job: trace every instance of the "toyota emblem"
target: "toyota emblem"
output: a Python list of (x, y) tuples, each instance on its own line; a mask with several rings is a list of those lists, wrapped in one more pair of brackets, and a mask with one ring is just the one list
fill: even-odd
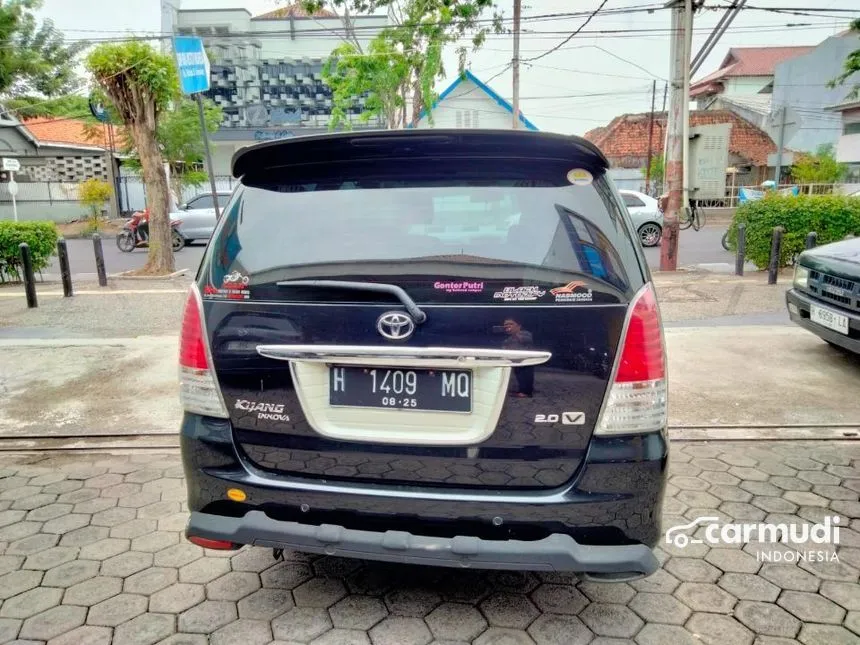
[(377, 329), (382, 336), (390, 340), (404, 340), (410, 337), (414, 332), (415, 328), (415, 324), (412, 318), (404, 313), (395, 311), (383, 314), (377, 321)]

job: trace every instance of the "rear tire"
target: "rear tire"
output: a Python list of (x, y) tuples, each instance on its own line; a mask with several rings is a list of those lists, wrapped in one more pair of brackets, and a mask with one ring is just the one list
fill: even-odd
[(662, 235), (662, 229), (657, 223), (649, 222), (642, 225), (638, 230), (639, 237), (641, 242), (644, 247), (653, 247), (659, 245)]
[(728, 243), (728, 229), (724, 234), (721, 239), (721, 244), (724, 249), (724, 250), (729, 251), (731, 250)]
[(186, 241), (178, 231), (174, 230), (172, 236), (172, 246), (173, 252), (177, 252), (184, 248)]

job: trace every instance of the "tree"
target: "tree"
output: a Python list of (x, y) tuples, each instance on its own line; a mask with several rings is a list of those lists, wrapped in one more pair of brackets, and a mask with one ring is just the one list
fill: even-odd
[[(501, 16), (492, 0), (302, 0), (301, 5), (306, 12), (315, 13), (325, 10), (341, 18), (344, 28), (343, 40), (345, 44), (333, 53), (323, 77), (333, 90), (333, 104), (340, 107), (331, 127), (344, 123), (340, 110), (353, 106), (358, 97), (367, 95), (361, 116), (365, 120), (377, 115), (382, 116), (388, 127), (406, 126), (407, 96), (412, 94), (411, 109), (413, 122), (423, 110), (431, 106), (436, 98), (434, 87), (436, 80), (445, 76), (442, 60), (443, 48), (470, 33), (474, 50), (482, 45), (489, 30), (501, 32)], [(387, 10), (391, 26), (383, 29), (370, 43), (366, 52), (355, 28), (355, 14), (371, 15), (383, 9)], [(461, 45), (457, 49), (461, 74), (465, 66), (468, 48)], [(491, 23), (479, 23), (479, 17), (488, 9), (494, 9), (494, 17)]]
[(103, 91), (130, 135), (140, 160), (150, 214), (149, 257), (142, 272), (152, 274), (171, 273), (174, 269), (169, 216), (168, 185), (158, 138), (159, 118), (170, 103), (179, 98), (179, 79), (173, 59), (168, 55), (159, 53), (148, 44), (138, 41), (121, 43), (106, 43), (94, 48), (87, 57), (86, 65), (98, 87)]
[[(836, 78), (831, 81), (828, 85), (832, 87), (843, 84), (854, 74), (860, 72), (860, 49), (856, 49), (849, 54), (843, 64), (843, 72)], [(846, 98), (856, 98), (860, 92), (860, 83), (855, 83), (852, 89)], [(850, 30), (855, 33), (860, 33), (860, 17), (851, 23)]]
[(405, 108), (406, 104), (402, 94), (403, 88), (409, 77), (409, 68), (405, 56), (396, 50), (386, 38), (376, 37), (369, 45), (367, 55), (361, 54), (353, 43), (345, 43), (334, 50), (324, 65), (322, 71), (323, 79), (332, 90), (333, 103), (330, 125), (331, 130), (340, 126), (351, 127), (347, 117), (348, 112), (355, 104), (355, 97), (367, 94), (360, 118), (364, 123), (375, 117), (381, 117), (390, 130), (404, 124), (406, 119)]
[(791, 174), (794, 181), (803, 184), (824, 183), (829, 184), (836, 183), (843, 178), (847, 170), (845, 165), (836, 161), (834, 148), (832, 144), (821, 144), (814, 154), (802, 154), (797, 162), (792, 166)]
[[(208, 180), (208, 174), (199, 168), (204, 160), (204, 147), (196, 102), (188, 98), (181, 98), (172, 109), (161, 114), (156, 134), (158, 143), (164, 159), (170, 167), (170, 187), (177, 198), (181, 200), (185, 188), (189, 186), (200, 186)], [(204, 100), (204, 116), (208, 133), (217, 132), (222, 119), (222, 109), (210, 100)], [(135, 147), (130, 145), (126, 151), (131, 156), (124, 164), (132, 168), (141, 168), (140, 160)]]
[[(650, 176), (648, 178), (652, 184), (662, 184), (664, 177), (664, 159), (662, 154), (652, 156), (651, 160), (650, 171)], [(641, 172), (643, 177), (646, 177), (646, 167), (641, 167)]]
[(112, 192), (110, 185), (106, 182), (96, 178), (90, 178), (80, 184), (79, 189), (79, 201), (89, 212), (90, 223), (88, 229), (95, 233), (99, 230), (102, 211), (105, 206), (106, 202), (110, 199)]
[(48, 97), (72, 91), (79, 83), (75, 72), (76, 58), (87, 44), (82, 42), (67, 45), (62, 34), (55, 29), (52, 20), (46, 20), (40, 24), (32, 12), (41, 6), (43, 0), (7, 0), (0, 3), (0, 95), (20, 95), (34, 92)]
[(10, 111), (14, 112), (20, 120), (40, 117), (57, 118), (91, 118), (87, 97), (74, 94), (67, 94), (50, 99), (46, 99), (32, 95), (24, 95), (4, 100), (4, 107)]

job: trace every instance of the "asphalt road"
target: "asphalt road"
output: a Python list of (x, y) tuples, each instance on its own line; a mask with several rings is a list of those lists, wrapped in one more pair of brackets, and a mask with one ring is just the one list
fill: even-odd
[[(681, 231), (680, 238), (680, 258), (679, 267), (700, 264), (727, 263), (733, 266), (734, 256), (722, 248), (720, 240), (726, 228), (720, 226), (702, 228), (699, 232), (691, 230)], [(125, 271), (142, 267), (145, 262), (147, 253), (146, 249), (138, 249), (130, 253), (124, 253), (118, 250), (113, 238), (103, 240), (103, 246), (106, 268), (109, 274)], [(72, 274), (96, 273), (92, 241), (88, 240), (69, 240), (68, 244)], [(202, 258), (205, 248), (204, 244), (196, 244), (182, 250), (176, 254), (176, 269), (186, 268), (195, 271)], [(645, 249), (649, 265), (653, 270), (659, 267), (659, 247)], [(46, 273), (59, 274), (59, 269), (55, 258)]]

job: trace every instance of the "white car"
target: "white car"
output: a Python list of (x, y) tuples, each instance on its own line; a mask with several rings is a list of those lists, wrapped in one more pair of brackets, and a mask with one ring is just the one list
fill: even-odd
[[(201, 193), (179, 207), (179, 211), (170, 214), (171, 219), (180, 219), (182, 223), (179, 228), (179, 232), (185, 239), (187, 243), (197, 240), (208, 240), (213, 232), (217, 221), (212, 193)], [(223, 211), (231, 195), (231, 192), (217, 192), (219, 211)]]
[(656, 246), (660, 243), (662, 235), (663, 215), (659, 208), (658, 200), (640, 192), (628, 190), (619, 190), (626, 205), (643, 246), (648, 247)]

